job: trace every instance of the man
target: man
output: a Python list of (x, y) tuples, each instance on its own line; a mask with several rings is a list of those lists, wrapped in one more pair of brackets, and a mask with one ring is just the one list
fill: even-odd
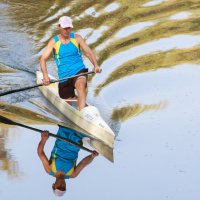
[[(76, 164), (77, 159), (80, 148), (64, 141), (57, 139), (51, 153), (50, 159), (48, 161), (47, 157), (44, 152), (44, 147), (49, 137), (49, 135), (48, 131), (43, 131), (41, 135), (41, 141), (39, 142), (37, 151), (40, 159), (46, 172), (56, 178), (55, 183), (53, 183), (52, 188), (55, 194), (59, 196), (61, 196), (65, 193), (66, 189), (66, 184), (65, 179), (73, 178), (77, 177), (82, 170), (89, 164), (90, 164), (97, 155), (99, 154), (95, 151), (90, 155), (86, 157), (77, 165)], [(71, 129), (63, 127), (60, 126), (57, 135), (68, 139), (78, 144), (82, 145), (82, 141), (83, 137), (86, 137), (84, 135)]]
[[(58, 28), (59, 30), (59, 34), (53, 37), (49, 42), (40, 60), (40, 64), (43, 75), (43, 85), (50, 85), (50, 80), (48, 76), (46, 65), (47, 60), (53, 51), (55, 61), (57, 65), (58, 69), (58, 75), (59, 79), (75, 75), (80, 73), (87, 72), (87, 70), (83, 62), (82, 58), (82, 54), (81, 49), (83, 52), (89, 59), (93, 65), (95, 73), (100, 73), (102, 70), (100, 66), (98, 65), (96, 57), (92, 51), (81, 36), (70, 31), (73, 29), (72, 19), (66, 16), (64, 16), (59, 19), (59, 24)], [(87, 75), (81, 76), (59, 83), (59, 94), (61, 98), (70, 100), (75, 97), (74, 89), (76, 89), (78, 96), (78, 109), (80, 110), (85, 107), (86, 103), (86, 95), (87, 79)]]

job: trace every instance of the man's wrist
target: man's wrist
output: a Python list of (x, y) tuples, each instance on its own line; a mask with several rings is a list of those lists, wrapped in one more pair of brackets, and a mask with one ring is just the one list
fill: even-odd
[(43, 75), (44, 78), (48, 78), (48, 74), (46, 73), (44, 74)]
[(94, 67), (95, 68), (99, 67), (99, 65), (97, 64), (95, 64)]
[(47, 140), (48, 139), (41, 139), (41, 144), (45, 144)]

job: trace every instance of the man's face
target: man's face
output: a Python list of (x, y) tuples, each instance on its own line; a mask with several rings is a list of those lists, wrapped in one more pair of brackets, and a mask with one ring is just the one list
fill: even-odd
[(60, 26), (59, 25), (60, 34), (65, 37), (69, 37), (70, 36), (71, 28), (72, 27), (63, 28)]

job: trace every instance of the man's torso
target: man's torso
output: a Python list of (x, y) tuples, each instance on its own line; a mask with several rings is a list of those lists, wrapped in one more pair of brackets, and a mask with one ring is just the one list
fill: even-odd
[(69, 41), (65, 41), (65, 43), (62, 42), (59, 36), (59, 35), (53, 37), (53, 38), (55, 42), (53, 53), (54, 55), (54, 59), (57, 65), (58, 69), (58, 73), (59, 79), (74, 75), (80, 71), (81, 70), (85, 68), (85, 66), (82, 59), (82, 54), (78, 43), (75, 38), (75, 34), (72, 32), (71, 31)]

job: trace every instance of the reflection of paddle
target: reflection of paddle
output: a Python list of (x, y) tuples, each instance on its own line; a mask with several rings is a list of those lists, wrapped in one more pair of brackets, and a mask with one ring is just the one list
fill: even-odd
[[(18, 89), (12, 90), (5, 92), (1, 93), (0, 96), (3, 96), (17, 92), (23, 91), (25, 90), (32, 89), (37, 87), (44, 86), (43, 84), (38, 84), (36, 85), (30, 86)], [(51, 80), (50, 84), (51, 83), (54, 83), (69, 79), (84, 75), (86, 75), (94, 73), (94, 71), (89, 71), (91, 72), (82, 73), (72, 76), (56, 80)]]
[[(20, 123), (15, 122), (7, 118), (0, 115), (0, 122), (4, 123), (5, 124), (20, 126), (24, 128), (30, 129), (34, 131), (39, 132), (40, 132), (41, 134), (42, 130), (38, 129), (28, 126), (25, 125)], [(62, 140), (69, 143), (82, 149), (91, 153), (93, 152), (93, 151), (83, 146), (78, 144), (73, 141), (68, 139), (61, 136), (50, 133), (49, 132), (49, 136)]]

